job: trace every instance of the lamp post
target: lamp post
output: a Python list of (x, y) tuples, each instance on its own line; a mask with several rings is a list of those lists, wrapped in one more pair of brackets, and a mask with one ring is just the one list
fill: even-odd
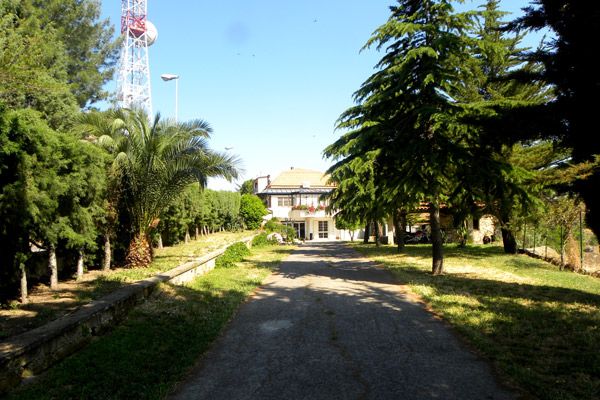
[(175, 80), (175, 121), (177, 124), (178, 118), (178, 87), (179, 75), (171, 74), (161, 74), (161, 79), (166, 82), (168, 81)]

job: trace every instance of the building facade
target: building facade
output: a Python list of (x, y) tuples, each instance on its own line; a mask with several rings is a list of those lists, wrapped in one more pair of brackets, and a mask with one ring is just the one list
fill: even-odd
[[(349, 231), (336, 229), (334, 214), (327, 211), (328, 201), (322, 197), (330, 192), (336, 187), (328, 182), (328, 176), (319, 171), (307, 169), (292, 168), (281, 173), (272, 182), (269, 175), (259, 177), (254, 180), (254, 192), (265, 202), (270, 213), (266, 218), (276, 218), (281, 222), (294, 228), (299, 239), (324, 241), (333, 240), (351, 240), (351, 236), (355, 239), (362, 239), (365, 233), (365, 229), (358, 229), (353, 234)], [(474, 216), (467, 224), (468, 234), (471, 243), (486, 243), (496, 238), (497, 223), (494, 217), (487, 215)], [(429, 229), (429, 220), (428, 205), (424, 203), (410, 213), (408, 232), (413, 233), (421, 231), (428, 233)], [(443, 207), (441, 213), (441, 223), (446, 239), (450, 242), (455, 242), (459, 240), (459, 234), (454, 227), (452, 215)], [(382, 238), (387, 243), (394, 244), (395, 236), (393, 223), (391, 219), (382, 222), (381, 229)]]
[(348, 233), (335, 228), (334, 216), (326, 210), (328, 203), (322, 196), (331, 192), (335, 187), (327, 182), (328, 177), (319, 171), (307, 169), (293, 168), (283, 172), (272, 181), (268, 175), (255, 179), (254, 186), (256, 194), (264, 200), (270, 213), (270, 218), (277, 218), (280, 222), (292, 226), (296, 231), (298, 238), (305, 240), (317, 240), (321, 241), (347, 239)]

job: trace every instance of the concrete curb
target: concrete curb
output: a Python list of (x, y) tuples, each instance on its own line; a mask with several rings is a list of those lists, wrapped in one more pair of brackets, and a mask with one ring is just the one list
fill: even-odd
[[(134, 307), (149, 297), (159, 283), (168, 282), (180, 285), (208, 272), (214, 268), (216, 258), (225, 252), (226, 246), (152, 277), (142, 280), (121, 288), (99, 299), (82, 306), (74, 312), (34, 329), (0, 343), (0, 394), (19, 384), (22, 379), (38, 374), (62, 359), (83, 347), (94, 337), (102, 334), (124, 319)], [(240, 240), (249, 247), (255, 234)]]

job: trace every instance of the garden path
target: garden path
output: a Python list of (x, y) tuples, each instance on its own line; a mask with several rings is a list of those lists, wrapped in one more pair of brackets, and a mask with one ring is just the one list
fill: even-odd
[(243, 305), (222, 336), (201, 360), (185, 382), (181, 384), (171, 399), (475, 399), (513, 399), (517, 397), (498, 384), (487, 364), (470, 351), (458, 340), (444, 323), (424, 309), (422, 305), (403, 292), (390, 273), (380, 268), (341, 243), (310, 243), (302, 246), (290, 256), (249, 301)]

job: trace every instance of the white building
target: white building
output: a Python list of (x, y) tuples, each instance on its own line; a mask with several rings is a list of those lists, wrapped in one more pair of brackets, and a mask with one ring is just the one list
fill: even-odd
[[(325, 194), (329, 194), (336, 186), (327, 183), (328, 177), (319, 171), (292, 167), (291, 169), (283, 172), (272, 181), (269, 175), (259, 177), (254, 180), (254, 192), (265, 201), (270, 214), (269, 218), (274, 217), (283, 223), (294, 227), (298, 238), (309, 240), (351, 240), (350, 231), (336, 229), (334, 216), (326, 211), (327, 201), (320, 198)], [(495, 237), (496, 224), (494, 218), (488, 215), (472, 219), (468, 224), (470, 238), (473, 243), (484, 243)], [(429, 216), (425, 202), (420, 207), (411, 213), (416, 224), (408, 229), (412, 232), (424, 229), (428, 224)], [(456, 241), (458, 237), (453, 226), (452, 216), (446, 209), (442, 209), (441, 214), (442, 226), (449, 240)], [(382, 240), (393, 245), (395, 236), (393, 224), (391, 219), (382, 223)], [(358, 229), (354, 234), (354, 239), (363, 239), (364, 229)]]
[(254, 183), (255, 193), (265, 201), (272, 217), (276, 218), (283, 223), (294, 227), (297, 233), (298, 238), (309, 240), (344, 240), (349, 239), (349, 234), (345, 231), (341, 231), (335, 228), (334, 217), (326, 211), (327, 201), (321, 199), (321, 196), (332, 191), (334, 186), (327, 183), (328, 177), (319, 171), (292, 167), (291, 169), (283, 172), (272, 181), (269, 176), (258, 177)]

